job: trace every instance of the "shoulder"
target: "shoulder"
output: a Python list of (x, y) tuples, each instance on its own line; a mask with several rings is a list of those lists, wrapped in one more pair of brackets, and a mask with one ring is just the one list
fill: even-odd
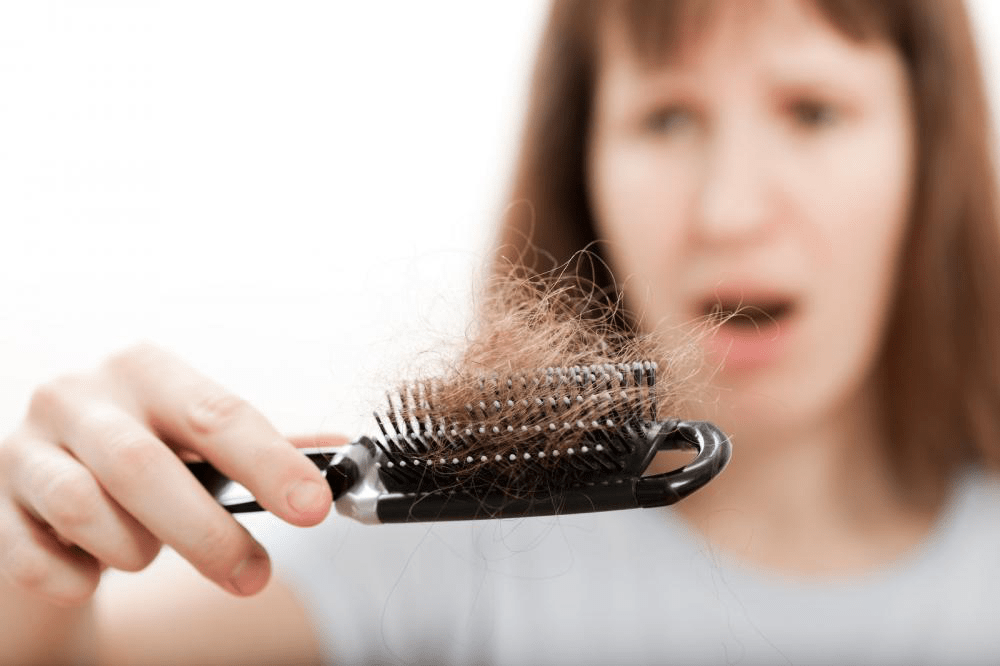
[(993, 470), (980, 466), (974, 466), (966, 469), (959, 477), (956, 484), (956, 493), (957, 501), (961, 503), (967, 517), (974, 523), (984, 525), (993, 525), (1000, 533), (1000, 470)]
[(927, 634), (921, 639), (928, 645), (927, 653), (933, 661), (954, 661), (956, 646), (965, 646), (969, 649), (990, 650), (993, 655), (997, 654), (995, 613), (996, 601), (1000, 596), (1000, 519), (1000, 474), (981, 467), (969, 467), (957, 477), (949, 519), (940, 528), (943, 532), (937, 546), (930, 551), (922, 566), (904, 581), (910, 585), (908, 613), (921, 615), (936, 628)]
[[(983, 549), (993, 546), (992, 553), (1000, 549), (1000, 472), (990, 470), (980, 465), (967, 465), (956, 474), (950, 498), (937, 528), (939, 533), (936, 538), (939, 545), (936, 551), (941, 557), (955, 562), (962, 561), (971, 564), (981, 558)], [(995, 566), (1000, 572), (1000, 559), (988, 558), (979, 563), (985, 566)]]
[(927, 554), (924, 586), (936, 587), (940, 596), (951, 597), (961, 608), (992, 606), (1000, 592), (1000, 559), (996, 555), (1000, 550), (1000, 474), (980, 466), (967, 466), (956, 477), (950, 503), (938, 527), (939, 533)]

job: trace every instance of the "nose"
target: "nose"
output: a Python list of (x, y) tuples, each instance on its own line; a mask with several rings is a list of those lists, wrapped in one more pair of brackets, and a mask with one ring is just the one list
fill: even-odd
[(696, 224), (696, 233), (703, 241), (715, 244), (726, 244), (751, 242), (766, 231), (768, 220), (768, 160), (759, 137), (755, 137), (751, 128), (737, 127), (725, 133), (717, 134), (705, 149), (699, 208)]

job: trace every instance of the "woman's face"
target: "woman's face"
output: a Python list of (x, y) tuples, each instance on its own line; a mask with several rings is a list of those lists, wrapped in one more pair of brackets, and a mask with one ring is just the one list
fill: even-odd
[(915, 149), (907, 73), (900, 55), (886, 44), (850, 42), (803, 3), (770, 3), (754, 7), (726, 5), (703, 33), (665, 65), (646, 65), (630, 50), (622, 32), (609, 27), (602, 45), (587, 156), (588, 185), (599, 237), (608, 241), (608, 258), (625, 291), (626, 300), (647, 327), (692, 323), (717, 308), (727, 313), (743, 305), (745, 313), (729, 320), (705, 343), (715, 386), (722, 388), (711, 415), (727, 428), (804, 427), (833, 414), (859, 391), (871, 371), (885, 325), (908, 212)]

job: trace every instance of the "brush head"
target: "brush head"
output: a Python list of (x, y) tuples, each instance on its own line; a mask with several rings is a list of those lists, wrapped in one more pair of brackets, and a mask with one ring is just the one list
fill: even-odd
[(382, 436), (372, 439), (379, 452), (377, 463), (380, 478), (388, 491), (401, 493), (460, 492), (478, 496), (497, 492), (514, 497), (549, 495), (564, 489), (600, 483), (607, 484), (639, 476), (655, 453), (650, 430), (657, 430), (656, 363), (645, 361), (633, 363), (562, 367), (478, 377), (476, 393), (464, 392), (464, 402), (457, 404), (445, 385), (435, 380), (411, 383), (388, 395), (386, 408), (374, 414)]

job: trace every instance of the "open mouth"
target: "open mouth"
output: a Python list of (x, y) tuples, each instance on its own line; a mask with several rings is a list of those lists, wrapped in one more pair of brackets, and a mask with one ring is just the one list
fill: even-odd
[(737, 301), (728, 301), (717, 299), (703, 305), (702, 314), (726, 327), (731, 327), (735, 329), (758, 330), (762, 328), (777, 325), (791, 316), (795, 310), (794, 302), (790, 299), (776, 299), (755, 301), (748, 299)]

